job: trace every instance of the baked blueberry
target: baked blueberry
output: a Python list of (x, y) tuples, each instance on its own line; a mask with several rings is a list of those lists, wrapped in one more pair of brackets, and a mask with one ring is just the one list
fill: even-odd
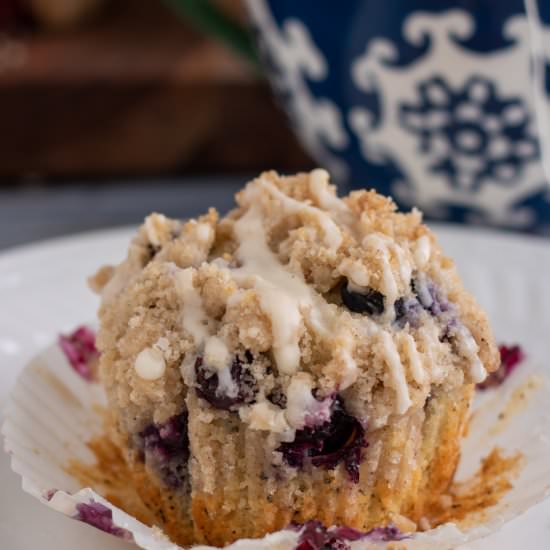
[(382, 293), (372, 288), (368, 288), (361, 292), (350, 290), (347, 279), (341, 287), (341, 297), (344, 304), (350, 311), (371, 316), (376, 316), (381, 315), (384, 311), (384, 303), (385, 299)]
[(306, 427), (296, 432), (294, 441), (282, 443), (278, 450), (282, 453), (286, 462), (290, 467), (303, 468), (307, 460), (314, 466), (333, 470), (340, 462), (344, 464), (351, 480), (357, 483), (359, 479), (359, 466), (362, 460), (362, 451), (367, 445), (364, 429), (357, 419), (347, 413), (342, 400), (339, 396), (332, 403), (330, 420), (318, 426)]
[[(197, 357), (195, 364), (196, 388), (197, 395), (205, 400), (217, 409), (230, 410), (244, 403), (253, 403), (257, 389), (257, 385), (254, 376), (237, 355), (233, 360), (230, 370), (231, 380), (235, 386), (233, 394), (229, 394), (227, 389), (220, 387), (219, 377), (215, 370), (209, 368), (205, 365), (202, 357)], [(252, 362), (252, 356), (247, 353), (246, 358), (248, 363)]]
[(187, 479), (187, 474), (189, 455), (189, 443), (187, 423), (187, 413), (183, 412), (162, 424), (151, 424), (138, 434), (136, 441), (136, 446), (141, 458), (148, 465), (157, 471), (164, 483), (168, 486), (174, 488), (182, 487)]

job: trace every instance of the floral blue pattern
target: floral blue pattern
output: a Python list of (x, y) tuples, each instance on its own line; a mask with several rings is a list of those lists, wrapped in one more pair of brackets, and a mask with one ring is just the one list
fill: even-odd
[(451, 186), (477, 192), (484, 182), (497, 182), (503, 185), (514, 185), (517, 178), (522, 176), (524, 164), (538, 161), (538, 147), (537, 140), (530, 130), (528, 122), (530, 115), (520, 96), (505, 98), (498, 95), (495, 82), (480, 76), (471, 77), (462, 88), (454, 91), (440, 75), (418, 84), (419, 100), (418, 104), (402, 103), (400, 110), (400, 120), (403, 127), (417, 135), (419, 140), (419, 152), (431, 157), (429, 171), (445, 174)]
[[(533, 98), (531, 31), (526, 16), (524, 0), (384, 0), (349, 0), (345, 4), (324, 0), (313, 3), (290, 0), (246, 0), (272, 85), (304, 145), (318, 162), (331, 170), (334, 180), (342, 186), (375, 187), (382, 193), (391, 194), (401, 207), (419, 206), (430, 218), (482, 224), (550, 234), (550, 192), (540, 160), (539, 128)], [(536, 25), (543, 43), (550, 52), (550, 2), (537, 1)], [(543, 100), (550, 105), (550, 66), (546, 60), (546, 82), (542, 83)]]

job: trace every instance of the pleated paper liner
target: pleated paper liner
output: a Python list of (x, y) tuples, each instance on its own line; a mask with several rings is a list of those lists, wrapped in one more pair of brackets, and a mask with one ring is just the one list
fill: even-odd
[[(11, 394), (2, 431), (5, 437), (5, 450), (10, 453), (12, 469), (21, 476), (23, 489), (46, 505), (74, 519), (86, 522), (148, 550), (179, 549), (156, 527), (148, 527), (149, 514), (127, 484), (116, 483), (124, 478), (123, 461), (109, 458), (116, 448), (102, 443), (105, 397), (101, 386), (86, 381), (71, 368), (59, 347), (53, 345), (34, 358), (22, 372)], [(463, 442), (461, 460), (455, 484), (430, 517), (432, 524), (443, 523), (436, 528), (414, 533), (400, 543), (388, 543), (362, 539), (348, 543), (353, 550), (402, 546), (410, 550), (451, 548), (488, 535), (550, 495), (550, 415), (547, 410), (550, 381), (526, 361), (501, 387), (481, 392), (477, 397), (468, 432)], [(300, 531), (286, 529), (257, 540), (240, 540), (228, 547), (233, 550), (292, 550), (298, 545)], [(98, 458), (102, 456), (101, 476), (92, 475)], [(115, 505), (123, 503), (126, 511)], [(202, 550), (211, 547), (195, 546)]]

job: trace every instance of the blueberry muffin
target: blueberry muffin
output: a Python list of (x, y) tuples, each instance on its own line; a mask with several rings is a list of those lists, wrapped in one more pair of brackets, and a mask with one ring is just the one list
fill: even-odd
[(102, 295), (98, 341), (101, 377), (108, 395), (116, 439), (126, 455), (142, 497), (167, 533), (180, 544), (198, 542), (222, 546), (242, 537), (258, 537), (291, 524), (316, 519), (326, 526), (343, 525), (362, 531), (391, 523), (410, 531), (452, 480), (474, 386), (498, 366), (498, 353), (484, 313), (464, 289), (450, 259), (444, 256), (418, 211), (398, 213), (392, 201), (372, 191), (357, 191), (340, 200), (323, 169), (287, 177), (266, 171), (236, 195), (237, 207), (222, 219), (214, 209), (199, 218), (180, 223), (155, 213), (148, 217), (131, 244), (127, 259), (115, 268), (102, 268), (91, 282)]

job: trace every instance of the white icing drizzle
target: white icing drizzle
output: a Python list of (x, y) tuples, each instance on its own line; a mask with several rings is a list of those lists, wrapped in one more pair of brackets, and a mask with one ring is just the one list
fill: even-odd
[(211, 336), (206, 341), (204, 352), (204, 360), (209, 367), (213, 367), (218, 370), (226, 368), (230, 361), (231, 360), (229, 351), (224, 341), (217, 336)]
[(412, 377), (414, 381), (420, 385), (425, 384), (427, 376), (422, 364), (421, 359), (414, 340), (412, 336), (407, 333), (403, 333), (404, 350), (405, 350), (408, 360)]
[(330, 177), (327, 171), (323, 169), (315, 169), (310, 173), (309, 180), (309, 190), (321, 208), (330, 212), (340, 225), (344, 226), (350, 233), (357, 237), (358, 229), (355, 216), (352, 211), (345, 202), (336, 195), (329, 186), (329, 181)]
[[(237, 280), (252, 279), (259, 296), (261, 307), (272, 319), (273, 349), (278, 368), (284, 373), (292, 374), (297, 372), (300, 360), (299, 327), (302, 316), (301, 309), (310, 312), (310, 317), (319, 323), (319, 327), (326, 332), (321, 304), (314, 298), (312, 290), (300, 277), (287, 271), (267, 245), (260, 209), (256, 202), (251, 202), (248, 211), (234, 224), (234, 232), (239, 242), (239, 247), (236, 254), (243, 265), (236, 273)], [(303, 427), (306, 416), (320, 403), (311, 394), (312, 385), (310, 379), (302, 377), (300, 373), (293, 377), (287, 390), (287, 402), (286, 417), (290, 426), (297, 429)], [(403, 367), (393, 341), (388, 333), (383, 334), (385, 357), (391, 372), (398, 399), (397, 410), (405, 413), (411, 403)], [(385, 240), (378, 235), (366, 236), (365, 244), (378, 247), (384, 262), (384, 291), (391, 304), (397, 299), (397, 285), (389, 264), (389, 254)], [(345, 346), (338, 346), (339, 360), (342, 366), (341, 390), (355, 382), (358, 375), (358, 369), (350, 349)]]
[(217, 391), (231, 398), (235, 398), (238, 396), (239, 390), (238, 386), (231, 376), (231, 370), (229, 364), (228, 364), (223, 367), (217, 369), (218, 381), (218, 386)]
[(430, 308), (433, 303), (433, 298), (429, 290), (425, 273), (420, 272), (416, 275), (415, 284), (415, 289), (417, 293), (419, 299), (422, 305), (426, 308)]
[(342, 235), (340, 229), (330, 216), (324, 211), (296, 200), (282, 192), (272, 183), (264, 179), (259, 180), (261, 186), (268, 191), (271, 196), (279, 200), (287, 213), (294, 213), (307, 212), (315, 216), (324, 233), (324, 241), (326, 246), (333, 251), (336, 251), (340, 246), (342, 242)]
[(427, 235), (423, 235), (415, 241), (414, 246), (414, 257), (416, 264), (419, 269), (423, 268), (428, 262), (430, 258), (431, 254), (431, 245), (429, 237)]
[(407, 287), (409, 286), (412, 274), (412, 267), (406, 256), (407, 256), (406, 252), (398, 244), (394, 243), (392, 245), (392, 249), (394, 252), (397, 259), (399, 268), (399, 272), (403, 286)]
[(144, 380), (153, 381), (162, 377), (166, 369), (166, 365), (164, 357), (161, 351), (153, 347), (149, 347), (142, 350), (137, 356), (134, 363), (135, 370), (138, 376)]
[(347, 333), (341, 337), (338, 341), (337, 347), (339, 371), (340, 376), (339, 387), (340, 390), (344, 390), (352, 385), (357, 379), (359, 375), (359, 370), (352, 353), (353, 341)]
[(202, 306), (202, 300), (199, 292), (195, 289), (193, 281), (195, 270), (194, 268), (186, 268), (181, 270), (177, 270), (175, 274), (179, 290), (183, 300), (183, 329), (193, 337), (196, 346), (201, 346), (210, 335), (208, 324), (208, 318)]
[(319, 204), (323, 209), (336, 213), (350, 214), (350, 210), (346, 204), (334, 194), (331, 191), (329, 187), (329, 174), (326, 170), (318, 168), (311, 171), (309, 178), (309, 189), (311, 193), (316, 199)]
[(487, 373), (478, 355), (479, 348), (475, 340), (468, 329), (464, 325), (460, 325), (456, 330), (455, 328), (456, 341), (460, 355), (469, 361), (469, 375), (472, 382), (479, 383), (486, 379)]
[(347, 278), (352, 290), (359, 290), (369, 285), (369, 275), (368, 271), (362, 262), (358, 260), (354, 260), (350, 258), (344, 258), (338, 267), (338, 272)]
[(313, 384), (311, 376), (307, 373), (301, 372), (292, 377), (286, 393), (287, 397), (287, 405), (285, 411), (286, 420), (291, 427), (295, 429), (300, 429), (304, 427), (308, 419), (314, 419), (319, 424), (330, 419), (330, 400), (319, 401), (312, 395)]
[(393, 306), (398, 297), (398, 290), (397, 283), (390, 264), (389, 246), (388, 239), (384, 236), (378, 233), (373, 233), (364, 237), (362, 244), (366, 248), (374, 248), (377, 252), (382, 265), (382, 288), (381, 290), (385, 297), (385, 311), (382, 317), (384, 321), (392, 321), (394, 317), (394, 310)]
[(342, 366), (339, 390), (344, 390), (352, 385), (357, 379), (359, 375), (359, 371), (357, 364), (352, 355), (349, 349), (345, 348), (339, 351), (341, 360), (341, 366)]
[(268, 314), (271, 320), (273, 340), (273, 351), (277, 365), (284, 374), (291, 374), (297, 371), (300, 363), (300, 352), (299, 343), (301, 316), (298, 303), (294, 302), (291, 296), (263, 279), (258, 278), (255, 283), (255, 287), (259, 295), (262, 310)]
[[(321, 169), (311, 173), (309, 182), (310, 190), (317, 204), (332, 214), (289, 197), (268, 180), (260, 179), (250, 184), (241, 196), (242, 207), (247, 211), (233, 223), (233, 232), (238, 245), (235, 255), (241, 266), (229, 271), (241, 288), (255, 288), (261, 309), (271, 321), (272, 349), (279, 372), (291, 376), (286, 390), (287, 406), (282, 410), (270, 403), (259, 393), (257, 403), (239, 408), (240, 417), (253, 429), (266, 430), (286, 436), (310, 423), (319, 423), (329, 419), (332, 399), (318, 400), (311, 394), (315, 382), (310, 374), (300, 371), (301, 352), (300, 343), (302, 320), (323, 337), (330, 338), (334, 350), (331, 367), (338, 377), (338, 390), (345, 390), (356, 381), (360, 373), (354, 357), (354, 338), (339, 327), (334, 305), (330, 305), (305, 282), (301, 273), (294, 273), (288, 265), (283, 265), (276, 254), (270, 250), (264, 225), (266, 193), (277, 201), (282, 214), (307, 214), (315, 217), (322, 231), (325, 245), (334, 251), (342, 244), (342, 233), (334, 218), (342, 225), (350, 210), (328, 189), (328, 174)], [(431, 320), (417, 332), (429, 362), (425, 365), (414, 338), (404, 331), (397, 335), (365, 317), (355, 320), (353, 330), (378, 339), (377, 354), (387, 367), (387, 383), (395, 392), (395, 414), (405, 414), (412, 405), (406, 376), (421, 385), (442, 380), (446, 374), (441, 367), (433, 364), (439, 348), (439, 327)], [(431, 244), (428, 236), (422, 236), (406, 250), (382, 233), (371, 233), (362, 238), (363, 247), (376, 251), (381, 273), (380, 290), (384, 295), (386, 307), (382, 322), (392, 322), (394, 317), (394, 303), (399, 298), (398, 281), (407, 287), (411, 278), (413, 261), (417, 268), (427, 265), (431, 254)], [(193, 285), (195, 269), (189, 268), (176, 271), (179, 288), (183, 298), (183, 327), (194, 338), (196, 346), (204, 346), (205, 363), (217, 371), (221, 391), (231, 397), (238, 395), (238, 387), (232, 379), (230, 370), (231, 358), (225, 342), (212, 334), (200, 295)], [(336, 271), (346, 277), (351, 285), (364, 289), (369, 283), (369, 274), (361, 259), (346, 258)], [(470, 333), (457, 334), (461, 354), (471, 360), (471, 377), (474, 381), (486, 374), (477, 355), (477, 346)], [(432, 300), (426, 281), (421, 277), (416, 289), (425, 305)], [(212, 228), (207, 224), (198, 224), (196, 231), (198, 240), (210, 240)], [(244, 291), (240, 289), (229, 298), (228, 304), (238, 300)], [(396, 273), (392, 269), (391, 258), (395, 259)], [(185, 370), (193, 370), (190, 363)], [(398, 351), (395, 340), (401, 345)]]
[(300, 362), (299, 331), (302, 316), (300, 308), (313, 308), (312, 291), (300, 276), (288, 272), (268, 247), (259, 207), (256, 203), (234, 224), (234, 232), (240, 244), (236, 254), (243, 266), (234, 273), (237, 279), (249, 278), (253, 280), (259, 297), (262, 309), (270, 318), (272, 326), (273, 350), (278, 368), (284, 373), (290, 374), (297, 371)]
[(193, 280), (195, 271), (192, 267), (176, 271), (176, 278), (183, 301), (183, 317), (182, 321), (184, 330), (193, 336), (195, 347), (199, 348), (204, 345), (204, 359), (209, 368), (215, 368), (218, 376), (218, 391), (230, 397), (236, 397), (238, 393), (238, 387), (232, 378), (230, 369), (231, 361), (230, 354), (223, 340), (216, 336), (211, 336), (211, 330), (208, 317), (202, 306), (202, 298), (194, 286)]
[(381, 331), (380, 336), (384, 357), (389, 370), (392, 385), (396, 393), (396, 399), (395, 410), (397, 414), (403, 414), (409, 409), (412, 404), (410, 397), (404, 370), (400, 357), (394, 342), (390, 334), (386, 331)]

